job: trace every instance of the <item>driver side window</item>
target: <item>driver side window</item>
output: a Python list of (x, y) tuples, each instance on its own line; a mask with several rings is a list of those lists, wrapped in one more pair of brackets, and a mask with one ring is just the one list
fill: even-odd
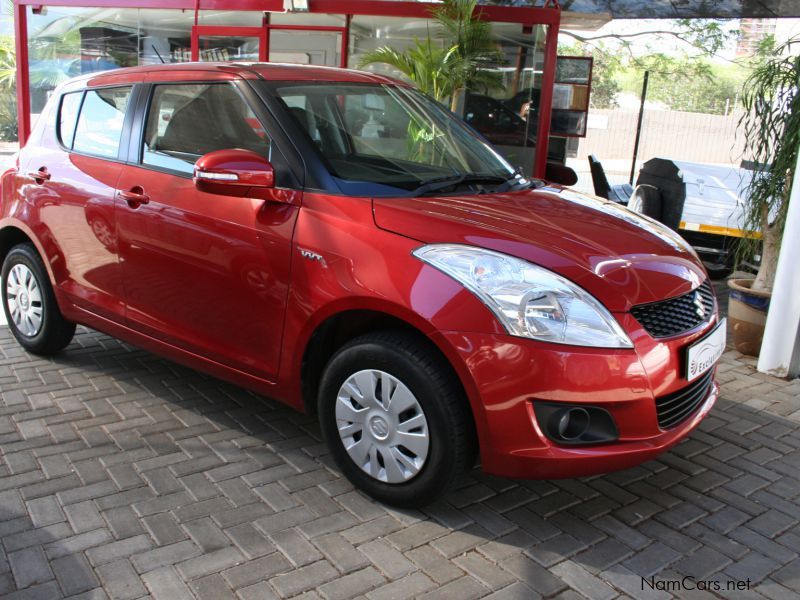
[(163, 169), (191, 175), (196, 161), (203, 155), (212, 151), (235, 148), (250, 150), (270, 159), (270, 140), (257, 118), (235, 88), (226, 83), (197, 84), (157, 85), (154, 89), (149, 108), (142, 149), (142, 163)]

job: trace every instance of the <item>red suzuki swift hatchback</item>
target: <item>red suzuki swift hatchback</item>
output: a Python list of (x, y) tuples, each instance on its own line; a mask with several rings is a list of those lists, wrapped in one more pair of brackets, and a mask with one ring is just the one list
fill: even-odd
[(398, 81), (356, 71), (267, 64), (186, 64), (121, 70), (71, 80), (56, 90), (13, 168), (3, 174), (0, 225), (3, 307), (13, 335), (27, 351), (48, 356), (67, 347), (78, 322), (319, 415), (322, 433), (341, 471), (366, 493), (394, 505), (422, 505), (446, 491), (479, 457), (484, 472), (506, 477), (563, 478), (613, 471), (651, 459), (683, 439), (707, 415), (719, 392), (712, 375), (726, 338), (707, 275), (693, 250), (671, 230), (615, 204), (519, 175), (483, 138), (435, 102)]

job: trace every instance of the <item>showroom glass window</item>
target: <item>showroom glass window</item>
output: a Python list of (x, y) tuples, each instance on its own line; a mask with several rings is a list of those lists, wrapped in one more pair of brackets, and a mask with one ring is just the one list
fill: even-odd
[(32, 7), (27, 8), (27, 26), (29, 61), (31, 114), (34, 123), (57, 86), (68, 79), (80, 75), (125, 67), (190, 61), (191, 29), (194, 19), (194, 10), (182, 10), (48, 6), (44, 5), (34, 12)]

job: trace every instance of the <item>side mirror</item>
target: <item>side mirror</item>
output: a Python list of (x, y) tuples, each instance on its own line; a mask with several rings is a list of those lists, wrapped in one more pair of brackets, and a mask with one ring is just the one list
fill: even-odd
[(545, 179), (551, 182), (567, 186), (575, 185), (578, 181), (577, 173), (571, 168), (554, 162), (546, 162)]
[(204, 192), (221, 195), (239, 197), (260, 197), (260, 191), (274, 187), (274, 171), (270, 162), (257, 153), (252, 151), (241, 149), (227, 149), (210, 152), (204, 155), (196, 162), (193, 179), (197, 189)]

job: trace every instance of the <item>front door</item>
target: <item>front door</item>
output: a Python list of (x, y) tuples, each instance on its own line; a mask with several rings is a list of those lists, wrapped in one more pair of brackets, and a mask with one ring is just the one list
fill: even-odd
[(235, 86), (229, 83), (153, 85), (147, 114), (140, 164), (125, 167), (118, 186), (117, 219), (129, 325), (173, 345), (243, 371), (270, 379), (277, 373), (281, 336), (287, 297), (292, 232), (299, 205), (244, 198), (226, 197), (197, 191), (192, 180), (193, 165), (200, 156), (217, 149), (244, 148), (270, 156), (271, 140)]

